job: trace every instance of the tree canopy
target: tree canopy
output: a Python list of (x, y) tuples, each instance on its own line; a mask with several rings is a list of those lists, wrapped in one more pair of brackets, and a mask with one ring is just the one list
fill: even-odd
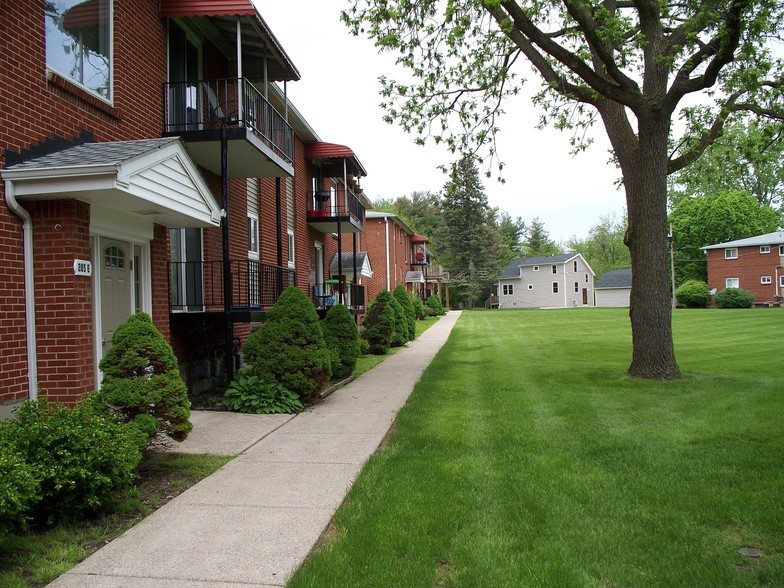
[(631, 265), (629, 250), (624, 243), (624, 238), (627, 224), (625, 217), (619, 221), (613, 214), (600, 217), (600, 222), (591, 228), (587, 237), (581, 240), (574, 237), (568, 241), (568, 246), (571, 250), (581, 253), (596, 275), (600, 276), (611, 270), (627, 268)]
[[(542, 84), (534, 102), (542, 107), (542, 123), (576, 130), (572, 140), (576, 149), (585, 147), (582, 132), (598, 120), (602, 122), (622, 174), (628, 213), (626, 242), (630, 249), (633, 277), (630, 311), (633, 349), (629, 375), (648, 378), (680, 377), (673, 346), (667, 251), (667, 175), (692, 164), (721, 133), (725, 123), (738, 113), (748, 112), (782, 121), (782, 63), (771, 55), (770, 41), (781, 37), (783, 5), (775, 0), (718, 0), (710, 3), (663, 0), (606, 1), (590, 0), (353, 0), (341, 16), (355, 34), (367, 34), (380, 49), (397, 52), (397, 63), (409, 72), (402, 80), (380, 77), (386, 119), (417, 135), (417, 142), (444, 142), (453, 150), (497, 157), (496, 138), (505, 102), (519, 93), (532, 65)], [(677, 116), (683, 120), (683, 136), (671, 133)], [(684, 108), (685, 98), (699, 94), (699, 99)]]

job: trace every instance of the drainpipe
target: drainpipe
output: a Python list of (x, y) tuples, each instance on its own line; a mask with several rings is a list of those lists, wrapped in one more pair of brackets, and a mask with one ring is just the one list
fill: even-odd
[(33, 233), (32, 219), (28, 211), (23, 208), (15, 199), (14, 183), (10, 181), (5, 181), (5, 198), (8, 208), (22, 219), (25, 298), (26, 331), (28, 364), (28, 395), (30, 400), (38, 400), (38, 384), (36, 328), (34, 280)]
[(389, 236), (389, 226), (388, 217), (384, 216), (385, 226), (385, 238), (386, 260), (386, 289), (390, 291), (390, 259)]

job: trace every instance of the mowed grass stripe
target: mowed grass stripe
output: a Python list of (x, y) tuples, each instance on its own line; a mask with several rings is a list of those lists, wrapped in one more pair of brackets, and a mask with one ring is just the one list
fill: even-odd
[[(464, 312), (450, 339), (423, 376), (409, 402), (399, 413), (389, 448), (369, 461), (336, 517), (337, 537), (295, 574), (290, 586), (784, 586), (784, 386), (780, 385), (781, 362), (775, 351), (762, 352), (760, 334), (781, 325), (784, 316), (779, 309), (744, 311), (676, 311), (674, 321), (677, 354), (685, 379), (675, 382), (640, 382), (624, 376), (631, 354), (627, 310), (573, 309), (558, 311)], [(739, 554), (740, 547), (756, 547), (765, 553), (758, 559)]]

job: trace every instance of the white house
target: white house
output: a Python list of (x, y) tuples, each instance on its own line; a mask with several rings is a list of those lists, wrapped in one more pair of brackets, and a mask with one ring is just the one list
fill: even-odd
[(498, 281), (498, 308), (526, 308), (559, 307), (594, 306), (593, 282), (595, 274), (580, 253), (569, 253), (552, 256), (538, 256), (517, 259), (505, 267)]
[(622, 268), (608, 271), (600, 277), (595, 286), (595, 303), (597, 307), (629, 307), (632, 278), (631, 268)]

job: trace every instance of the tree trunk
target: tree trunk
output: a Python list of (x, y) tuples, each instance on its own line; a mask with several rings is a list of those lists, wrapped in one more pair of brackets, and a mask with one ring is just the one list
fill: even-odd
[(671, 379), (681, 377), (675, 357), (672, 333), (672, 303), (667, 257), (667, 140), (669, 128), (669, 120), (643, 121), (639, 121), (639, 139), (636, 151), (630, 158), (621, 161), (627, 200), (628, 216), (628, 228), (626, 242), (630, 249), (632, 268), (632, 284), (630, 307), (633, 347), (632, 362), (627, 373), (633, 377), (656, 379)]

